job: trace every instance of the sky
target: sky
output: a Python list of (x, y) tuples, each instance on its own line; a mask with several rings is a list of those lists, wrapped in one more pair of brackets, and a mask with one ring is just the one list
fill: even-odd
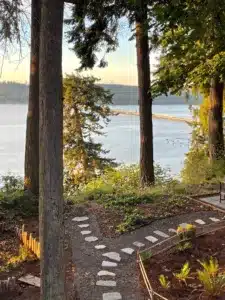
[[(131, 31), (125, 19), (121, 21), (119, 33), (119, 46), (116, 51), (107, 55), (108, 66), (105, 68), (98, 68), (96, 67), (92, 70), (83, 72), (84, 75), (92, 75), (100, 79), (100, 82), (105, 83), (133, 85), (137, 85), (137, 73), (136, 52), (135, 41), (127, 41), (131, 35)], [(10, 49), (5, 57), (0, 57), (0, 81), (14, 81), (24, 83), (29, 83), (29, 62), (30, 58), (29, 51), (29, 29), (27, 29), (26, 36), (28, 36), (26, 40), (23, 44), (22, 50), (20, 51), (16, 48)], [(75, 71), (79, 66), (79, 61), (74, 52), (70, 49), (72, 45), (69, 45), (64, 34), (63, 47), (63, 58), (62, 62), (63, 74), (69, 74)], [(151, 57), (151, 67), (153, 68), (156, 62), (154, 53)], [(65, 17), (69, 17), (69, 9), (65, 8)], [(64, 27), (64, 32), (66, 32), (68, 28)], [(30, 13), (28, 7), (28, 16)]]

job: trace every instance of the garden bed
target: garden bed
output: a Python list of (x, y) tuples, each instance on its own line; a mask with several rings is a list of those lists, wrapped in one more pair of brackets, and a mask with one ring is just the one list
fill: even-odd
[(104, 204), (93, 202), (89, 202), (87, 206), (89, 213), (96, 216), (102, 234), (107, 237), (115, 237), (125, 232), (129, 232), (151, 223), (157, 220), (190, 213), (209, 211), (218, 211), (218, 217), (223, 217), (225, 213), (221, 213), (215, 208), (211, 207), (187, 197), (179, 196), (164, 196), (148, 202), (143, 201), (143, 203), (135, 203), (135, 201), (131, 201), (129, 205), (126, 202), (123, 207), (122, 202), (119, 206), (115, 200), (115, 203), (111, 203), (109, 207), (106, 206), (107, 202)]
[[(163, 247), (165, 251), (161, 250), (159, 254), (153, 252), (154, 255), (149, 259), (144, 262), (146, 272), (153, 290), (167, 299), (172, 300), (178, 299), (193, 300), (201, 299), (202, 300), (213, 299), (220, 300), (225, 299), (225, 279), (223, 280), (224, 284), (221, 288), (221, 294), (215, 297), (209, 295), (200, 280), (199, 281), (197, 270), (204, 270), (199, 261), (209, 261), (210, 257), (217, 258), (219, 265), (221, 275), (225, 270), (225, 242), (224, 238), (225, 234), (225, 228), (221, 228), (213, 232), (206, 233), (196, 238), (191, 249), (187, 249), (184, 251), (179, 251), (175, 245), (175, 243), (169, 245), (169, 243)], [(190, 272), (185, 281), (180, 281), (173, 275), (179, 273), (186, 262), (189, 262)], [(164, 275), (169, 285), (167, 288), (163, 287), (160, 283), (159, 278), (160, 275)], [(157, 295), (155, 299), (160, 299)], [(177, 236), (173, 239), (176, 240)]]

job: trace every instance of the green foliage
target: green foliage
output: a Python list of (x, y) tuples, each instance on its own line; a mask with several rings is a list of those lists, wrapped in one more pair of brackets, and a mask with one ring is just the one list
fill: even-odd
[(217, 259), (212, 257), (210, 257), (209, 261), (199, 261), (199, 262), (203, 268), (203, 270), (207, 272), (210, 276), (216, 276), (218, 274), (219, 270), (219, 264)]
[(117, 226), (117, 232), (123, 233), (131, 230), (140, 226), (142, 226), (148, 223), (148, 218), (136, 209), (135, 209), (129, 213), (126, 213), (123, 222)]
[(186, 262), (181, 269), (182, 270), (178, 273), (176, 273), (172, 274), (176, 277), (174, 278), (177, 278), (180, 282), (184, 282), (186, 285), (186, 280), (188, 279), (190, 272), (189, 262)]
[(65, 187), (67, 192), (70, 192), (78, 188), (80, 184), (86, 183), (90, 178), (95, 177), (97, 173), (100, 173), (107, 167), (115, 165), (112, 159), (106, 158), (107, 151), (103, 149), (102, 144), (94, 141), (93, 137), (96, 136), (103, 135), (103, 125), (108, 123), (111, 112), (109, 106), (112, 100), (112, 96), (109, 91), (104, 90), (103, 88), (96, 84), (97, 79), (93, 77), (83, 77), (72, 75), (67, 75), (64, 80), (64, 155), (65, 177)]
[(168, 280), (168, 279), (165, 275), (161, 274), (159, 277), (159, 281), (161, 285), (164, 289), (169, 289), (171, 285), (171, 284)]
[(0, 197), (0, 211), (7, 212), (9, 213), (8, 217), (20, 216), (25, 217), (30, 216), (34, 216), (38, 214), (38, 202), (37, 198), (31, 195), (23, 190), (23, 182), (22, 178), (11, 175), (2, 176), (1, 180)]
[(3, 255), (5, 256), (0, 255), (2, 262), (3, 260), (3, 264), (4, 265), (0, 266), (0, 272), (4, 272), (9, 271), (17, 267), (22, 263), (29, 260), (29, 261), (34, 260), (34, 257), (26, 247), (22, 246), (20, 246), (19, 249), (19, 254), (15, 256)]
[(179, 252), (185, 252), (187, 250), (191, 249), (193, 245), (192, 244), (191, 242), (181, 242), (176, 246), (178, 247), (176, 247)]
[(203, 270), (197, 270), (198, 278), (203, 285), (205, 290), (209, 295), (214, 296), (219, 296), (223, 294), (225, 290), (225, 277), (224, 272), (220, 272), (219, 269), (219, 265), (217, 260), (218, 259), (210, 257), (209, 262), (204, 261), (202, 262), (200, 261), (201, 266), (202, 264)]
[(141, 252), (140, 255), (143, 262), (151, 258), (152, 256), (152, 252), (150, 251), (143, 251), (145, 252)]

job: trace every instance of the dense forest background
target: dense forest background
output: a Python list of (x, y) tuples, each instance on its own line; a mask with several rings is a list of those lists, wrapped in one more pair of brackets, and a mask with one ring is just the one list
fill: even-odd
[[(28, 99), (28, 85), (14, 82), (0, 82), (0, 104), (18, 104), (27, 103)], [(101, 84), (99, 85), (109, 90), (113, 95), (113, 105), (138, 105), (138, 90), (137, 86), (132, 86), (112, 84)], [(190, 97), (188, 100), (185, 95), (181, 96), (168, 95), (168, 97), (164, 96), (157, 97), (154, 101), (154, 104), (168, 105), (179, 104), (201, 104), (201, 98), (197, 99), (194, 97)]]

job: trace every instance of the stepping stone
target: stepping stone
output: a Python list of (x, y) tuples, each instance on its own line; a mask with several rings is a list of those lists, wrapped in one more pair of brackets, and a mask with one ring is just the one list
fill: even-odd
[(118, 264), (114, 262), (108, 261), (103, 261), (102, 263), (102, 267), (117, 267)]
[(104, 245), (95, 245), (95, 247), (97, 250), (101, 250), (106, 248), (106, 246)]
[(134, 251), (134, 249), (130, 248), (125, 248), (121, 249), (121, 251), (127, 254), (131, 255)]
[(90, 226), (89, 224), (82, 224), (78, 225), (80, 228), (86, 228)]
[(21, 282), (31, 285), (38, 287), (40, 287), (40, 278), (32, 275), (30, 274), (28, 274), (24, 276), (19, 278), (18, 280)]
[(220, 222), (220, 219), (212, 217), (208, 218), (214, 222)]
[(82, 236), (83, 235), (87, 235), (91, 233), (91, 231), (83, 230), (85, 231), (81, 231)]
[(102, 254), (102, 256), (108, 257), (110, 259), (120, 262), (121, 258), (119, 253), (115, 252), (110, 252)]
[(71, 220), (73, 221), (80, 222), (85, 221), (89, 219), (89, 217), (85, 216), (81, 217), (76, 217)]
[(100, 276), (111, 276), (115, 277), (117, 275), (115, 273), (104, 270), (100, 270), (102, 271), (99, 271), (97, 275)]
[(175, 229), (171, 228), (167, 230), (171, 233), (177, 233), (177, 231)]
[(105, 293), (104, 292), (103, 297), (102, 299), (105, 300), (121, 300), (122, 298), (121, 294), (117, 292), (113, 292), (109, 293)]
[(136, 241), (132, 244), (139, 248), (143, 247), (146, 245), (140, 242)]
[(154, 243), (158, 241), (158, 239), (152, 236), (148, 236), (144, 238), (153, 243)]
[(116, 285), (116, 281), (110, 280), (100, 280), (96, 282), (96, 285), (99, 286), (111, 287), (115, 287)]
[(179, 224), (180, 227), (185, 228), (187, 228), (185, 227), (189, 224), (187, 223), (183, 223)]
[(204, 225), (206, 223), (202, 220), (200, 219), (196, 219), (198, 220), (195, 220), (195, 222), (201, 225)]
[(98, 240), (98, 238), (94, 236), (87, 236), (89, 237), (85, 237), (85, 241), (90, 242), (94, 242)]
[(153, 232), (159, 236), (160, 236), (164, 238), (168, 238), (169, 236), (169, 235), (164, 233), (164, 232), (157, 230)]

